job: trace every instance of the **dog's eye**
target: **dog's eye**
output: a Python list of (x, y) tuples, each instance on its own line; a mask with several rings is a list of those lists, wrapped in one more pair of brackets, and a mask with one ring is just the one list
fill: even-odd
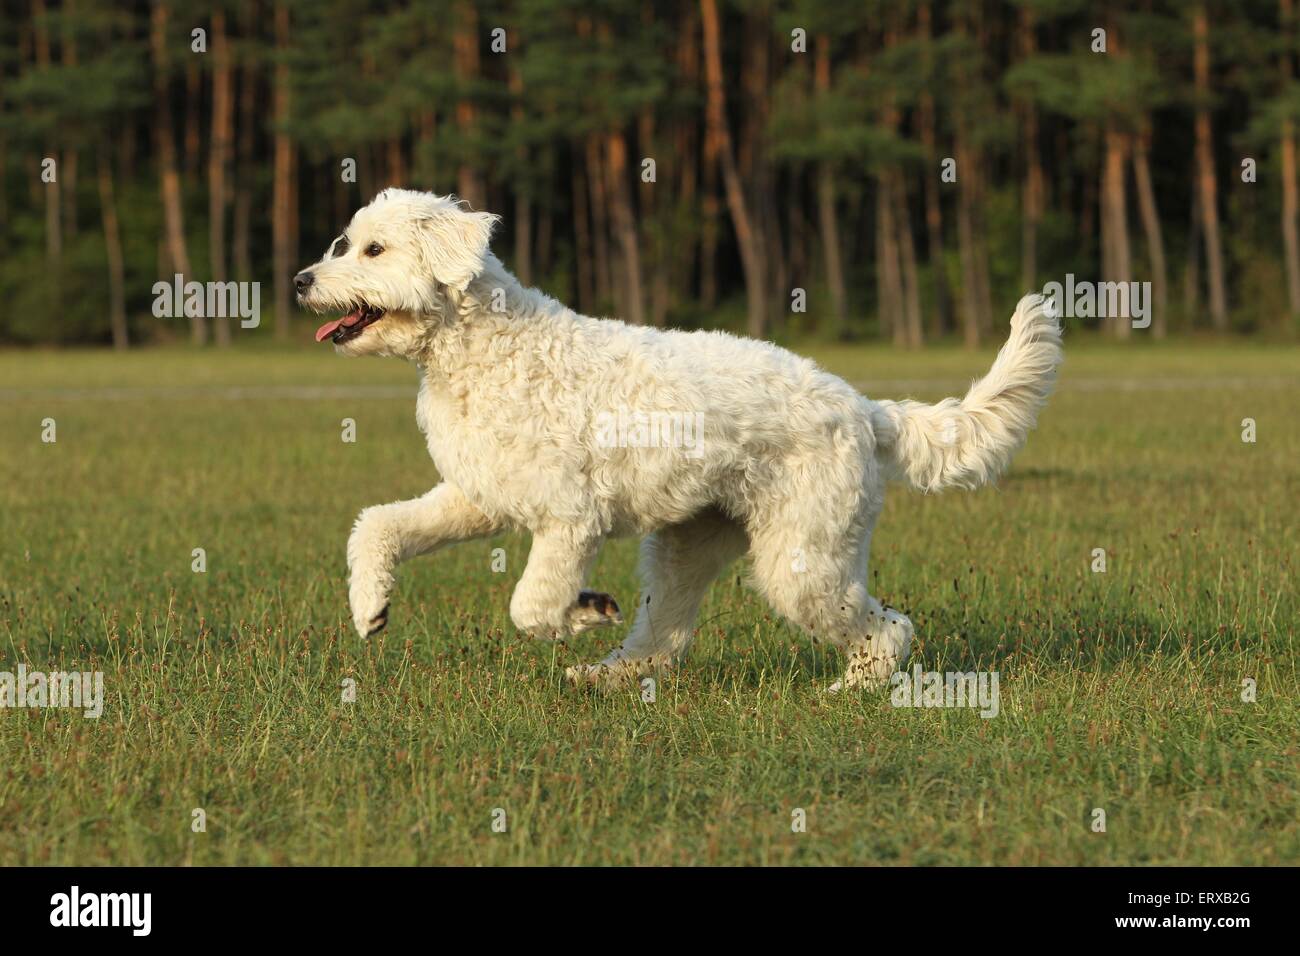
[(370, 257), (374, 257), (379, 255), (384, 251), (382, 246), (373, 242), (367, 246), (365, 250), (365, 254)]
[(340, 236), (335, 242), (332, 247), (330, 253), (330, 258), (336, 258), (346, 253), (350, 245), (349, 241), (346, 236)]

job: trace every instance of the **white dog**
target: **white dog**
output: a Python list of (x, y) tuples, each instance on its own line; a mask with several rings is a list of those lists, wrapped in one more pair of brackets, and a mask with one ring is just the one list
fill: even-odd
[[(510, 604), (511, 620), (526, 634), (554, 639), (623, 620), (614, 599), (582, 588), (602, 541), (613, 535), (645, 535), (641, 555), (644, 589), (630, 634), (602, 663), (568, 669), (571, 680), (609, 686), (676, 664), (689, 649), (698, 608), (711, 581), (736, 557), (750, 554), (755, 584), (774, 609), (812, 635), (844, 649), (849, 667), (833, 688), (879, 685), (907, 659), (912, 623), (868, 594), (868, 551), (889, 477), (924, 491), (978, 486), (997, 478), (1024, 439), (1052, 388), (1061, 357), (1060, 329), (1039, 295), (1024, 298), (1012, 318), (1010, 336), (988, 373), (961, 398), (931, 404), (869, 400), (810, 361), (765, 342), (714, 332), (667, 331), (581, 316), (535, 289), (523, 288), (488, 248), (496, 216), (467, 210), (450, 197), (389, 188), (357, 214), (321, 260), (295, 277), (300, 304), (317, 312), (344, 312), (316, 332), (344, 355), (378, 354), (411, 359), (422, 370), (416, 417), (442, 482), (421, 498), (363, 509), (348, 541), (351, 615), (363, 638), (385, 627), (397, 563), (450, 544), (518, 527), (532, 533), (531, 552)], [(688, 441), (679, 426), (684, 421), (699, 424)]]

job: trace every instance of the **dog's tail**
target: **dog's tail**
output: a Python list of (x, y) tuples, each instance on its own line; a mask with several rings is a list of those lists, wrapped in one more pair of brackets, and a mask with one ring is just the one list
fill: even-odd
[(875, 401), (871, 406), (879, 456), (890, 466), (891, 476), (927, 493), (953, 487), (972, 489), (997, 479), (1025, 439), (1052, 390), (1062, 355), (1060, 325), (1043, 295), (1024, 296), (1011, 319), (1011, 335), (998, 354), (988, 374), (973, 383), (963, 399), (949, 398), (933, 405), (910, 401)]

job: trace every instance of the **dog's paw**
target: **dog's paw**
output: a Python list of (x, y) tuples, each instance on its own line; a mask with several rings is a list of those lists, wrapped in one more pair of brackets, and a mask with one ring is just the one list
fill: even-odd
[(382, 631), (387, 626), (389, 615), (389, 605), (385, 605), (383, 609), (368, 622), (366, 634), (362, 635), (367, 639)]
[(876, 671), (882, 675), (882, 680), (887, 680), (891, 674), (905, 664), (909, 656), (914, 633), (913, 625), (909, 618), (895, 610), (886, 608), (884, 612), (884, 623), (878, 627), (871, 643), (875, 655), (883, 665)]
[(608, 594), (584, 590), (579, 592), (577, 601), (567, 609), (565, 623), (570, 634), (578, 634), (594, 628), (622, 624), (624, 620), (617, 602)]
[(606, 594), (584, 590), (580, 592), (576, 601), (568, 607), (557, 613), (537, 613), (537, 608), (531, 608), (519, 600), (518, 591), (511, 604), (511, 617), (516, 627), (524, 634), (533, 639), (542, 640), (561, 640), (594, 628), (622, 624), (623, 617), (616, 601)]
[(384, 603), (382, 607), (376, 612), (356, 607), (353, 608), (353, 623), (361, 639), (367, 639), (381, 632), (388, 624), (390, 607), (388, 603)]
[(366, 639), (383, 630), (389, 620), (389, 598), (392, 587), (391, 576), (380, 575), (353, 568), (349, 583), (349, 605), (354, 626), (360, 637)]
[(608, 669), (603, 664), (581, 664), (567, 667), (565, 671), (565, 679), (572, 685), (576, 687), (594, 687), (598, 688), (602, 686), (603, 676)]
[(886, 686), (890, 678), (907, 660), (913, 635), (913, 625), (907, 617), (891, 609), (883, 609), (882, 620), (874, 626), (875, 633), (869, 641), (851, 648), (848, 655), (848, 662), (844, 676), (827, 688), (828, 693), (835, 694), (849, 689), (878, 690)]
[(605, 663), (570, 665), (565, 672), (566, 680), (575, 687), (593, 689), (603, 693), (609, 693), (628, 688), (634, 685), (639, 679), (639, 671), (632, 667), (617, 665), (611, 666)]
[(884, 688), (893, 669), (887, 665), (879, 658), (874, 657), (867, 653), (850, 655), (849, 662), (843, 676), (826, 688), (826, 692), (833, 695), (848, 691), (876, 691)]
[(661, 678), (675, 669), (675, 663), (668, 655), (654, 655), (646, 657), (626, 657), (622, 649), (618, 649), (601, 662), (568, 667), (565, 672), (566, 679), (577, 688), (593, 688), (606, 693), (640, 686), (644, 691), (644, 679), (650, 677)]
[(877, 662), (867, 658), (851, 658), (844, 675), (826, 688), (826, 693), (836, 695), (846, 691), (874, 691), (883, 689), (887, 681), (887, 676), (883, 677), (879, 675)]

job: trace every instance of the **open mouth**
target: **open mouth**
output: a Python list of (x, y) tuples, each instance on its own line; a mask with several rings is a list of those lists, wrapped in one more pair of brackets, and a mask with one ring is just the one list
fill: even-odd
[(357, 337), (368, 327), (383, 317), (385, 310), (364, 304), (338, 319), (334, 319), (320, 326), (315, 335), (315, 341), (320, 342), (329, 337), (334, 344), (340, 344)]

